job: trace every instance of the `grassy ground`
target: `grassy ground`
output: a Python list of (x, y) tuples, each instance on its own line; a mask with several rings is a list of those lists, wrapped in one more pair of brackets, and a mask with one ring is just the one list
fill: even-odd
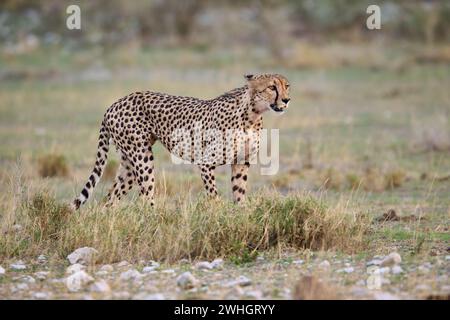
[[(311, 259), (311, 265), (289, 269), (289, 277), (277, 283), (278, 265), (287, 265), (295, 259), (313, 256), (319, 259), (332, 259), (345, 255), (340, 262), (359, 264), (362, 271), (365, 259), (398, 251), (406, 263), (416, 270), (425, 263), (431, 263), (430, 273), (408, 274), (391, 280), (388, 290), (414, 297), (425, 297), (417, 292), (416, 283), (431, 283), (427, 292), (449, 290), (448, 269), (450, 197), (450, 67), (444, 64), (430, 65), (411, 64), (402, 68), (382, 68), (370, 66), (341, 66), (330, 68), (275, 68), (269, 63), (260, 63), (266, 58), (255, 55), (256, 62), (239, 53), (211, 54), (204, 61), (200, 52), (138, 52), (130, 57), (119, 52), (103, 58), (102, 53), (58, 52), (51, 60), (48, 52), (4, 60), (1, 65), (5, 79), (0, 92), (0, 155), (1, 229), (4, 236), (0, 253), (0, 265), (19, 259), (27, 261), (42, 253), (52, 257), (55, 266), (64, 265), (64, 258), (68, 251), (90, 243), (72, 241), (63, 251), (41, 242), (39, 246), (10, 249), (6, 244), (17, 243), (30, 236), (29, 224), (21, 219), (25, 203), (44, 190), (56, 199), (58, 205), (70, 201), (80, 190), (93, 164), (97, 142), (98, 126), (107, 107), (118, 98), (132, 91), (148, 89), (176, 94), (210, 98), (243, 84), (242, 74), (252, 71), (275, 71), (286, 75), (291, 83), (292, 103), (284, 116), (266, 114), (265, 127), (280, 129), (280, 171), (275, 176), (260, 176), (257, 166), (250, 170), (250, 195), (259, 198), (263, 188), (267, 194), (276, 192), (276, 201), (286, 206), (285, 194), (295, 194), (302, 199), (310, 195), (336, 212), (367, 214), (369, 230), (362, 235), (364, 244), (351, 251), (345, 250), (349, 245), (314, 248), (288, 244), (285, 249), (259, 250), (269, 267), (251, 259), (240, 271), (268, 278), (261, 286), (288, 288), (291, 281), (295, 282), (299, 274), (310, 272), (319, 261)], [(202, 185), (196, 168), (188, 165), (178, 166), (172, 165), (167, 152), (158, 144), (155, 149), (157, 189), (161, 212), (181, 213), (201, 199)], [(132, 230), (126, 228), (126, 215), (121, 217), (123, 237), (118, 237), (118, 248), (126, 248), (126, 241), (146, 242), (140, 249), (126, 251), (126, 259), (132, 263), (151, 258), (169, 263), (168, 268), (185, 269), (174, 259), (185, 257), (193, 259), (223, 257), (229, 264), (229, 272), (235, 272), (232, 256), (224, 250), (208, 251), (207, 255), (180, 255), (170, 259), (162, 258), (169, 248), (159, 247), (152, 252), (151, 236), (134, 239)], [(97, 188), (94, 198), (82, 212), (85, 216), (70, 218), (74, 228), (82, 228), (86, 216), (96, 217), (101, 201), (112, 181), (106, 179)], [(225, 200), (220, 210), (224, 215), (233, 210), (227, 202), (230, 197), (229, 168), (220, 168), (217, 178), (220, 190)], [(93, 244), (102, 247), (103, 263), (119, 262), (120, 253), (106, 252), (108, 247), (103, 240)], [(329, 279), (345, 290), (358, 281), (349, 275)], [(381, 221), (377, 218), (392, 209), (400, 218), (395, 221)], [(56, 177), (44, 177), (49, 170), (42, 167), (49, 162), (58, 168)], [(134, 201), (136, 194), (131, 194), (120, 210), (126, 210)], [(3, 294), (9, 296), (8, 281), (0, 278)], [(127, 212), (133, 222), (139, 218), (132, 214), (144, 209), (133, 207)], [(199, 296), (223, 297), (222, 293), (207, 293), (198, 291)], [(285, 298), (289, 296), (276, 292), (267, 296)], [(352, 241), (352, 235), (341, 235), (345, 241)], [(95, 220), (90, 227), (101, 226), (100, 220)], [(167, 297), (185, 297), (168, 292)], [(390, 53), (398, 58), (397, 48)], [(138, 60), (146, 67), (139, 68)], [(114, 153), (110, 159), (118, 160)]]

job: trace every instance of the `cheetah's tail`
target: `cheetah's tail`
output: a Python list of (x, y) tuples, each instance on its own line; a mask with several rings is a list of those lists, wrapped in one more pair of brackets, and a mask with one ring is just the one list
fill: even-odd
[(72, 203), (72, 208), (75, 210), (79, 209), (79, 207), (87, 201), (101, 177), (105, 166), (106, 165), (109, 148), (109, 142), (110, 136), (103, 122), (100, 131), (99, 138), (96, 161), (94, 168), (91, 173), (88, 180), (85, 185), (80, 194)]

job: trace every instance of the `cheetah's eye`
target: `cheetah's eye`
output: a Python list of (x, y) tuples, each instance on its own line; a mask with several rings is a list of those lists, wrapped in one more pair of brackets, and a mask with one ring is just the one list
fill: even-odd
[(272, 90), (276, 90), (276, 87), (273, 85), (269, 86), (268, 88)]

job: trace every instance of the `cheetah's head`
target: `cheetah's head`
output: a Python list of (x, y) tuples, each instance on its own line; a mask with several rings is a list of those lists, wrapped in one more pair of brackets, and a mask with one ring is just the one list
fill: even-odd
[(258, 75), (245, 75), (245, 79), (247, 80), (249, 89), (250, 89), (255, 101), (255, 109), (257, 113), (262, 113), (268, 110), (272, 110), (277, 113), (283, 113), (288, 108), (289, 100), (290, 102), (289, 89), (290, 85), (288, 81), (284, 76), (277, 74), (262, 74)]

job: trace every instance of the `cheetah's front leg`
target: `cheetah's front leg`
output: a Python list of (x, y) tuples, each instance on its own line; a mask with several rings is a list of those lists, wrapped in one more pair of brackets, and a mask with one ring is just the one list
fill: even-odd
[(214, 173), (214, 171), (215, 167), (211, 165), (199, 165), (199, 167), (201, 171), (201, 177), (203, 181), (208, 195), (212, 197), (216, 197), (218, 195), (217, 191), (215, 178)]
[(244, 164), (232, 164), (231, 167), (232, 170), (231, 175), (233, 198), (235, 202), (239, 202), (244, 200), (246, 191), (247, 179), (248, 172), (250, 164), (246, 163)]

